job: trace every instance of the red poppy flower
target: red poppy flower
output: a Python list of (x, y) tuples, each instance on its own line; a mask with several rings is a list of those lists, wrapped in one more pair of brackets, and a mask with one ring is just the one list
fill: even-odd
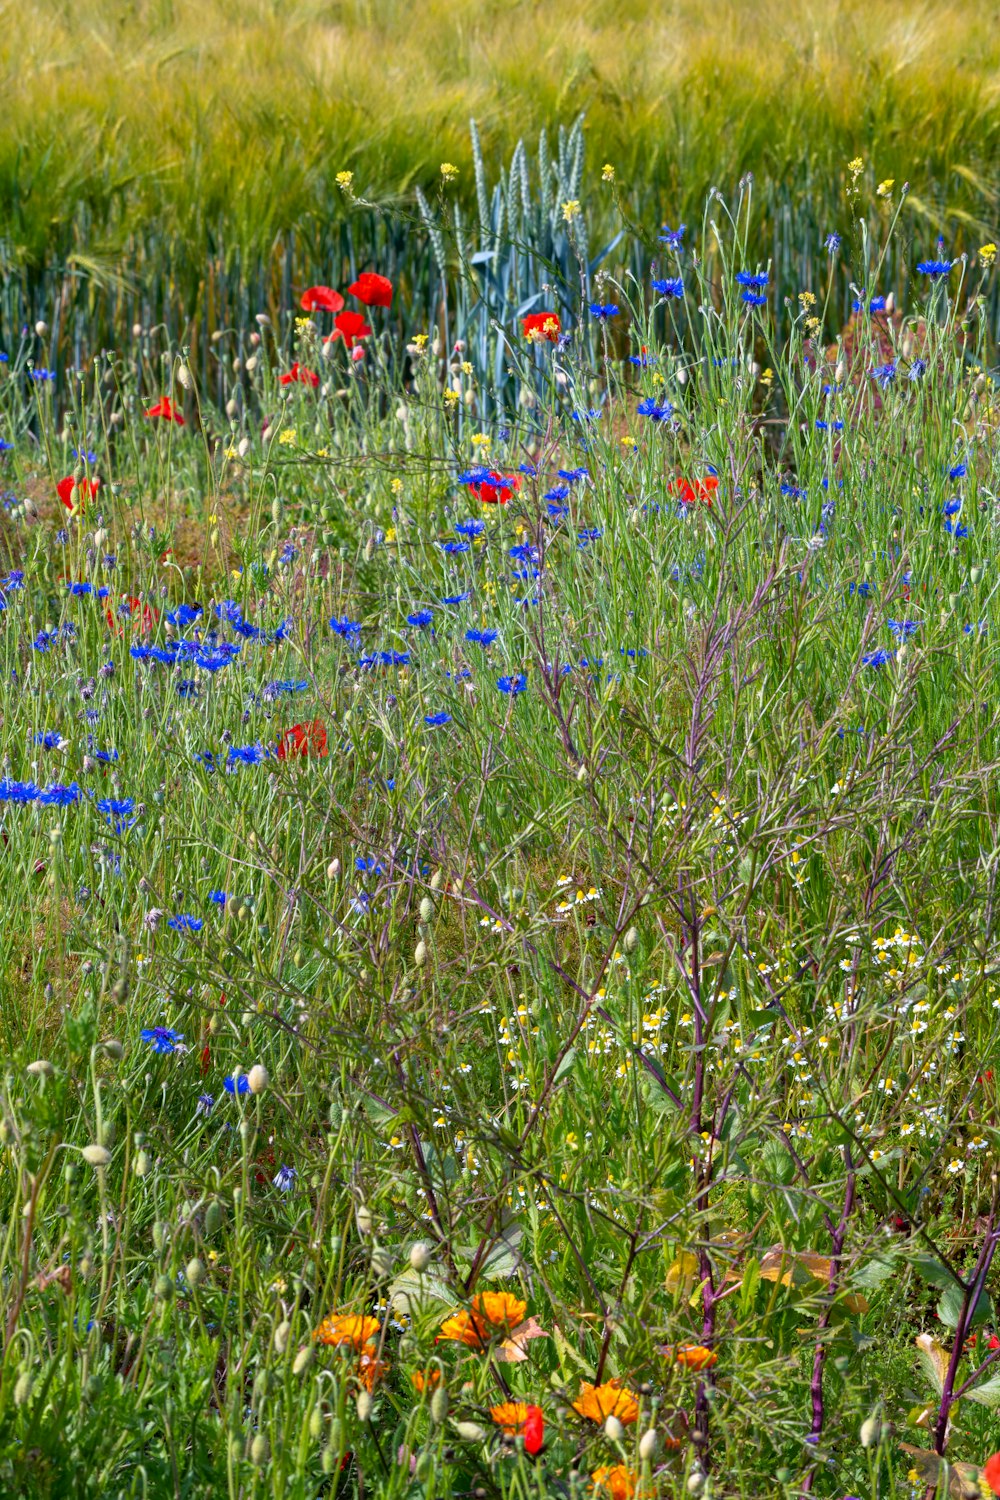
[(211, 1053), (210, 1044), (206, 1043), (201, 1053), (200, 1064), (202, 1076), (206, 1076), (210, 1070), (211, 1062)]
[(523, 336), (531, 342), (556, 341), (561, 329), (560, 319), (556, 313), (551, 311), (531, 314), (522, 319), (522, 326)]
[(711, 506), (711, 497), (718, 487), (718, 478), (711, 474), (703, 478), (694, 480), (693, 483), (682, 477), (675, 480), (669, 487), (674, 493), (679, 495), (683, 503), (692, 504), (700, 500)]
[(156, 419), (174, 422), (178, 425), (185, 425), (185, 420), (181, 412), (177, 410), (169, 396), (165, 396), (144, 413), (147, 419)]
[(497, 471), (489, 471), (487, 478), (469, 486), (470, 492), (484, 504), (506, 504), (511, 494), (520, 488), (522, 480), (521, 475), (504, 475)]
[(316, 286), (308, 288), (303, 294), (299, 304), (305, 311), (310, 312), (319, 310), (337, 313), (345, 307), (344, 297), (335, 289), (325, 286)]
[[(56, 490), (60, 501), (67, 509), (72, 510), (75, 505), (78, 510), (82, 511), (87, 500), (92, 499), (96, 496), (100, 483), (98, 478), (90, 480), (85, 478), (77, 480), (71, 476), (67, 476), (57, 483)], [(74, 489), (76, 493), (74, 498)]]
[(983, 1477), (995, 1495), (1000, 1495), (1000, 1451), (992, 1455), (986, 1462), (983, 1469)]
[(280, 376), (280, 384), (286, 386), (295, 383), (309, 384), (315, 389), (320, 383), (319, 376), (296, 361), (288, 372)]
[(334, 330), (323, 342), (329, 342), (338, 338), (343, 338), (347, 349), (351, 350), (355, 340), (371, 335), (372, 330), (366, 323), (363, 315), (353, 310), (348, 310), (340, 313), (334, 319)]
[(528, 1405), (526, 1418), (524, 1426), (524, 1444), (526, 1452), (532, 1456), (536, 1456), (541, 1450), (544, 1440), (544, 1417), (542, 1408), (536, 1405)]
[(156, 621), (159, 617), (159, 612), (151, 605), (143, 605), (140, 599), (123, 595), (121, 602), (114, 613), (109, 606), (106, 610), (106, 618), (109, 626), (120, 635), (124, 634), (126, 622), (130, 624), (132, 629), (146, 635), (150, 634)]
[(365, 305), (389, 308), (392, 300), (393, 290), (391, 281), (385, 277), (373, 272), (363, 272), (348, 289), (349, 293), (354, 296)]
[(286, 730), (277, 747), (277, 757), (282, 760), (296, 755), (325, 757), (328, 752), (327, 732), (321, 720), (317, 719), (309, 723), (297, 724)]

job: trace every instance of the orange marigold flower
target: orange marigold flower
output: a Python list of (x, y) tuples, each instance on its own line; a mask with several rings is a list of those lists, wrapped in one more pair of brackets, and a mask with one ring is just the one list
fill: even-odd
[(431, 1391), (437, 1388), (441, 1380), (441, 1371), (437, 1368), (431, 1368), (424, 1371), (416, 1371), (411, 1374), (411, 1383), (414, 1389), (418, 1394), (422, 1394), (425, 1390)]
[(613, 1466), (602, 1466), (590, 1474), (595, 1486), (595, 1494), (615, 1500), (630, 1500), (638, 1494), (639, 1477), (637, 1473), (628, 1469), (623, 1463)]
[(323, 1344), (335, 1346), (350, 1344), (355, 1350), (360, 1352), (378, 1330), (380, 1325), (377, 1319), (365, 1315), (333, 1314), (324, 1319), (314, 1333), (314, 1338)]
[(638, 1403), (633, 1393), (627, 1389), (623, 1389), (619, 1380), (615, 1379), (597, 1386), (584, 1382), (578, 1398), (573, 1404), (573, 1408), (580, 1415), (597, 1423), (602, 1423), (612, 1414), (626, 1425), (636, 1422), (638, 1415)]
[(516, 1401), (509, 1401), (490, 1408), (490, 1414), (493, 1421), (498, 1426), (506, 1433), (517, 1436), (522, 1433), (527, 1420), (528, 1410), (527, 1403)]
[(369, 1393), (373, 1391), (375, 1384), (387, 1374), (390, 1368), (388, 1363), (378, 1358), (377, 1346), (373, 1343), (367, 1343), (360, 1353), (357, 1370), (358, 1379)]
[(713, 1367), (718, 1362), (718, 1356), (716, 1352), (704, 1346), (698, 1345), (680, 1345), (674, 1349), (668, 1346), (664, 1351), (668, 1360), (697, 1371)]
[(487, 1292), (474, 1296), (470, 1311), (460, 1310), (449, 1316), (442, 1325), (438, 1339), (461, 1342), (475, 1349), (484, 1349), (497, 1334), (507, 1334), (523, 1322), (527, 1306), (525, 1302), (506, 1292)]

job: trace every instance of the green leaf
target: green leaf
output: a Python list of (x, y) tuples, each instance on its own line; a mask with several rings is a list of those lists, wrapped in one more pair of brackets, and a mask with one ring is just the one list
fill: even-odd
[(1000, 1374), (987, 1381), (965, 1392), (966, 1398), (992, 1409), (1000, 1408)]
[(854, 1271), (851, 1280), (852, 1284), (859, 1289), (873, 1291), (882, 1286), (895, 1271), (898, 1257), (875, 1255)]
[[(944, 1292), (938, 1304), (937, 1311), (941, 1322), (948, 1328), (957, 1328), (964, 1304), (965, 1294), (959, 1286), (952, 1283)], [(992, 1302), (985, 1292), (981, 1292), (968, 1324), (971, 1328), (992, 1318)]]
[(561, 1081), (572, 1069), (575, 1063), (577, 1053), (575, 1047), (571, 1047), (562, 1058), (553, 1077), (553, 1086)]
[(911, 1263), (915, 1271), (922, 1279), (934, 1285), (944, 1287), (957, 1287), (955, 1279), (951, 1272), (935, 1256), (919, 1255), (913, 1258)]

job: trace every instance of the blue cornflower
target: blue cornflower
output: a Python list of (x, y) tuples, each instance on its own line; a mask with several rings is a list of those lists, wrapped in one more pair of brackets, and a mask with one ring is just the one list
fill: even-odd
[(673, 408), (670, 402), (665, 400), (660, 404), (652, 397), (646, 397), (638, 405), (637, 410), (638, 414), (647, 417), (656, 424), (669, 421), (673, 414)]
[(90, 450), (72, 447), (71, 450), (75, 458), (85, 463), (94, 464), (97, 462), (97, 454)]
[(350, 639), (361, 636), (361, 624), (344, 617), (340, 619), (334, 616), (330, 619), (329, 624), (331, 631), (336, 635), (346, 639)]
[(64, 546), (69, 542), (69, 535), (68, 530), (64, 527), (60, 527), (55, 534), (55, 540), (59, 545)]
[(186, 698), (197, 697), (198, 692), (197, 687), (197, 682), (193, 679), (181, 679), (176, 685), (175, 691), (179, 697)]
[(232, 1095), (246, 1095), (249, 1091), (249, 1084), (248, 1077), (245, 1073), (241, 1073), (237, 1079), (231, 1076), (225, 1077), (223, 1085), (226, 1092)]
[(682, 241), (687, 225), (682, 223), (676, 230), (672, 230), (668, 224), (663, 225), (658, 239), (672, 249), (679, 251), (682, 247)]
[(560, 502), (566, 499), (570, 493), (570, 487), (565, 484), (555, 486), (544, 494), (543, 498), (547, 501), (551, 501)]
[(229, 746), (227, 754), (227, 768), (237, 764), (256, 765), (262, 763), (268, 756), (269, 752), (260, 742), (245, 747)]
[(824, 243), (824, 247), (831, 255), (836, 253), (840, 249), (841, 243), (841, 237), (837, 232), (832, 232), (826, 236)]
[(33, 642), (33, 649), (42, 652), (48, 651), (53, 644), (58, 640), (58, 631), (47, 632), (43, 630), (38, 633)]
[(151, 1045), (154, 1051), (160, 1053), (174, 1053), (177, 1042), (183, 1042), (183, 1035), (170, 1028), (159, 1026), (141, 1030), (140, 1038)]
[(71, 595), (79, 597), (88, 595), (93, 592), (93, 585), (89, 582), (68, 581), (66, 586), (68, 591)]
[(35, 382), (54, 382), (56, 378), (55, 372), (44, 367), (35, 367), (30, 371), (31, 377)]
[(0, 453), (3, 453), (13, 451), (14, 445), (8, 441), (0, 438)]
[[(884, 312), (886, 305), (886, 298), (882, 295), (876, 295), (871, 298), (868, 305), (870, 313), (875, 313)], [(852, 306), (854, 311), (862, 311), (864, 308), (863, 293), (862, 298), (853, 300)]]
[(0, 802), (8, 801), (18, 805), (25, 805), (36, 800), (40, 790), (38, 786), (31, 782), (19, 782), (5, 777), (0, 780)]
[(110, 822), (110, 818), (124, 818), (133, 814), (135, 806), (134, 799), (130, 798), (110, 798), (98, 799), (95, 805), (98, 811), (106, 815)]
[(780, 492), (783, 496), (797, 500), (805, 498), (807, 490), (786, 481), (781, 484), (780, 488)]
[(953, 516), (959, 513), (962, 507), (962, 501), (960, 497), (955, 496), (947, 500), (942, 507), (943, 514), (948, 517)]
[(590, 408), (589, 410), (583, 411), (574, 410), (571, 414), (572, 420), (579, 423), (584, 423), (598, 420), (599, 416), (598, 410), (594, 408)]
[(0, 588), (7, 592), (23, 589), (25, 576), (23, 570), (13, 570), (0, 583)]
[(956, 480), (967, 476), (967, 464), (963, 461), (951, 467), (948, 472), (949, 479)]
[(863, 581), (857, 584), (854, 582), (849, 583), (849, 596), (857, 595), (858, 597), (867, 598), (871, 595), (872, 587), (868, 581)]
[(281, 1165), (273, 1180), (273, 1185), (283, 1192), (289, 1192), (293, 1187), (298, 1174), (292, 1166)]
[(49, 750), (62, 748), (65, 743), (61, 735), (58, 731), (41, 731), (36, 733), (34, 738), (37, 745)]
[(522, 462), (519, 466), (519, 472), (531, 477), (536, 477), (538, 472), (537, 466), (529, 462)]
[(356, 856), (355, 861), (355, 868), (358, 873), (373, 873), (377, 875), (381, 875), (385, 873), (383, 864), (375, 856)]
[(447, 555), (457, 555), (467, 553), (470, 549), (471, 544), (467, 541), (456, 541), (450, 540), (440, 544), (442, 551)]
[(471, 595), (469, 591), (465, 591), (456, 595), (444, 596), (442, 600), (443, 605), (456, 606), (466, 602), (470, 599)]
[(497, 639), (499, 632), (495, 629), (488, 629), (484, 630), (470, 629), (465, 632), (465, 640), (486, 647), (490, 645)]
[(434, 714), (424, 716), (424, 723), (429, 727), (439, 727), (451, 721), (452, 717), (450, 714), (444, 711), (440, 711)]
[(927, 362), (921, 358), (917, 358), (911, 362), (907, 374), (907, 378), (913, 382), (919, 381), (925, 374), (927, 370)]
[(484, 521), (474, 518), (456, 522), (454, 529), (459, 535), (470, 538), (475, 538), (484, 534), (486, 528)]
[(895, 361), (889, 361), (875, 367), (869, 371), (870, 377), (877, 381), (882, 390), (886, 390), (891, 383), (895, 380), (897, 372), (897, 366)]
[(769, 282), (769, 273), (751, 273), (742, 271), (735, 274), (735, 281), (740, 287), (755, 291), (760, 291), (767, 287)]
[(969, 533), (967, 526), (960, 523), (946, 520), (943, 524), (945, 531), (952, 535), (957, 539), (964, 539), (968, 537)]
[(433, 617), (433, 611), (426, 608), (407, 615), (407, 623), (412, 626), (418, 628), (423, 628), (432, 623)]
[(279, 564), (288, 564), (292, 562), (298, 554), (298, 549), (293, 543), (286, 541), (283, 546), (278, 559)]
[(271, 701), (283, 694), (291, 694), (308, 691), (309, 685), (308, 680), (278, 680), (268, 683), (262, 691), (262, 698), (266, 701)]
[(600, 539), (603, 534), (602, 530), (595, 528), (585, 528), (578, 531), (577, 536), (578, 548), (581, 550), (585, 549), (590, 542)]
[(210, 1114), (214, 1106), (214, 1097), (207, 1093), (199, 1094), (196, 1104), (196, 1115), (200, 1115), (207, 1118)]
[(586, 480), (590, 478), (590, 470), (585, 466), (581, 466), (574, 469), (561, 469), (557, 471), (558, 477), (571, 484), (577, 483)]
[(69, 784), (52, 783), (38, 793), (38, 801), (41, 806), (68, 806), (80, 801), (82, 794), (78, 783), (74, 782)]
[(204, 924), (202, 919), (192, 915), (181, 913), (170, 918), (167, 925), (172, 929), (179, 932), (197, 933), (202, 929)]
[(906, 619), (900, 621), (889, 619), (887, 625), (891, 632), (895, 635), (897, 639), (905, 639), (911, 636), (917, 631), (920, 622)]
[(684, 294), (684, 287), (683, 278), (653, 278), (651, 284), (654, 291), (661, 296), (674, 299), (681, 299)]
[(546, 507), (548, 516), (557, 521), (570, 513), (568, 506), (552, 501), (548, 501)]
[(745, 290), (742, 294), (742, 301), (746, 304), (753, 307), (761, 307), (766, 305), (767, 301), (766, 294)]
[(201, 651), (193, 660), (195, 667), (212, 674), (230, 665), (232, 658), (228, 653), (205, 651)]
[(193, 606), (182, 604), (174, 610), (167, 613), (164, 617), (166, 623), (175, 626), (183, 628), (194, 622), (203, 614), (202, 606)]
[(862, 658), (862, 665), (873, 668), (880, 668), (894, 659), (894, 653), (884, 648), (879, 648), (869, 653), (866, 653)]
[(648, 368), (654, 366), (657, 362), (657, 356), (650, 356), (645, 351), (639, 355), (629, 355), (629, 363), (640, 368)]
[(927, 276), (933, 281), (949, 275), (952, 268), (952, 262), (940, 260), (927, 260), (918, 263), (916, 268), (918, 272)]
[(619, 307), (615, 304), (607, 304), (591, 303), (589, 307), (590, 315), (599, 321), (606, 322), (619, 314)]
[(208, 892), (208, 899), (211, 903), (224, 908), (228, 899), (228, 894), (225, 890), (219, 889), (213, 889)]
[(818, 418), (815, 423), (816, 429), (820, 431), (826, 431), (830, 430), (839, 431), (843, 430), (844, 424), (843, 420), (835, 419), (831, 424)]
[(525, 692), (527, 687), (526, 674), (521, 673), (516, 675), (503, 675), (497, 681), (497, 687), (503, 693), (513, 696)]

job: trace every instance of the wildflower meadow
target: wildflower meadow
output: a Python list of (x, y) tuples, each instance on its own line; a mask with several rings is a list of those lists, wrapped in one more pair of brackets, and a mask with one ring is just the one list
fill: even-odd
[(642, 218), (620, 170), (579, 124), (489, 167), (474, 131), (467, 158), (382, 204), (344, 162), (334, 180), (345, 222), (369, 226), (298, 274), (299, 260), (182, 320), (177, 303), (92, 268), (4, 280), (0, 364), (0, 1203), (0, 1495), (395, 1500), (772, 1496), (923, 1500), (1000, 1495), (1000, 1179), (997, 1168), (1000, 1019), (1000, 409), (996, 243), (974, 219), (914, 214), (910, 185), (859, 150), (835, 163), (820, 223), (772, 213), (749, 174), (684, 218), (667, 199)]

